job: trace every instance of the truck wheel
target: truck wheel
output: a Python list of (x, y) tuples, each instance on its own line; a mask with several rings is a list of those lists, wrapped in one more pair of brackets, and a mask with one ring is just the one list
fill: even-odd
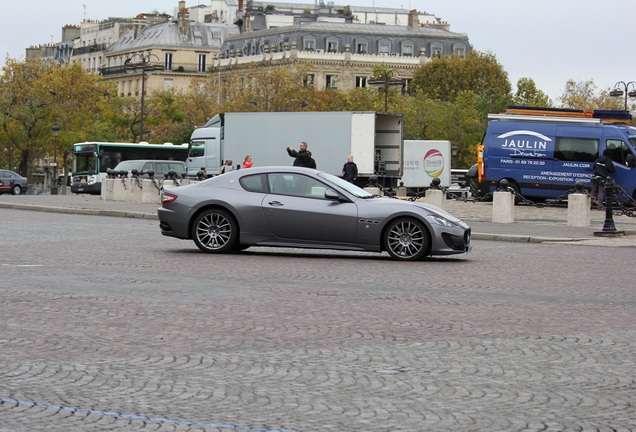
[(229, 252), (234, 249), (238, 236), (238, 226), (232, 217), (225, 211), (218, 209), (210, 209), (203, 212), (197, 216), (192, 226), (192, 237), (195, 243), (200, 250), (207, 253), (224, 253)]
[(479, 184), (476, 178), (472, 176), (469, 180), (468, 185), (471, 195), (474, 198), (479, 196), (480, 195), (480, 191)]

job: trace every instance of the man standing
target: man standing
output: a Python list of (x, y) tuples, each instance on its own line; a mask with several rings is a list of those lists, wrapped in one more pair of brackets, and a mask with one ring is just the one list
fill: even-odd
[(353, 161), (353, 155), (349, 155), (346, 162), (343, 167), (342, 174), (343, 179), (347, 181), (352, 183), (356, 180), (358, 173), (357, 165)]
[(307, 150), (307, 143), (303, 141), (300, 144), (298, 151), (294, 150), (291, 146), (287, 147), (287, 151), (290, 157), (294, 157), (295, 158), (293, 166), (306, 167), (310, 167), (311, 162), (311, 158)]

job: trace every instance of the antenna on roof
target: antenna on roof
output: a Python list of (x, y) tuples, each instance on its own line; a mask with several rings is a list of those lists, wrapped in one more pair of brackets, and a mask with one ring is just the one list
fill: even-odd
[(84, 11), (84, 21), (86, 21), (86, 4), (82, 4)]

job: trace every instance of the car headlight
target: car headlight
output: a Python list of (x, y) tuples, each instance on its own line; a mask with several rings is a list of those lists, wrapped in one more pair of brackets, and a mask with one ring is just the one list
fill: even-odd
[(433, 223), (442, 226), (450, 228), (459, 226), (457, 224), (443, 217), (436, 215), (428, 215), (427, 218)]
[(96, 181), (95, 177), (91, 176), (89, 178), (88, 176), (87, 183), (90, 184), (94, 184)]

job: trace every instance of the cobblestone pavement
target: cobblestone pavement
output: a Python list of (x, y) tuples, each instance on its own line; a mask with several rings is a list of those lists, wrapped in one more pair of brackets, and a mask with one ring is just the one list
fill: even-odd
[(3, 218), (13, 221), (11, 230), (3, 231), (0, 264), (0, 431), (96, 431), (100, 430), (239, 431), (636, 431), (636, 296), (631, 281), (636, 253), (633, 248), (575, 247), (562, 244), (528, 244), (476, 241), (473, 252), (467, 256), (433, 259), (416, 264), (391, 262), (386, 255), (258, 248), (234, 255), (208, 256), (191, 243), (159, 236), (155, 220), (70, 215), (2, 209)]

